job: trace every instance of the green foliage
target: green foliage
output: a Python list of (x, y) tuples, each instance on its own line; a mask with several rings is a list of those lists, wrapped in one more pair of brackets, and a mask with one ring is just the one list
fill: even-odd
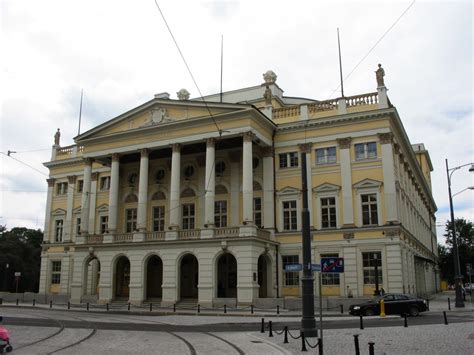
[(41, 258), (41, 245), (43, 237), (43, 232), (39, 230), (28, 229), (23, 227), (15, 227), (8, 231), (5, 226), (0, 226), (0, 280), (1, 278), (0, 288), (9, 292), (15, 292), (15, 281), (14, 272), (21, 272), (21, 275), (18, 290), (20, 292), (37, 292), (39, 287), (39, 281)]

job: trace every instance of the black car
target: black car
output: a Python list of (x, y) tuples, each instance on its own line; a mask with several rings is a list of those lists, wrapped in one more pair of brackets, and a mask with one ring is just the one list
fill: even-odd
[(384, 299), (385, 309), (385, 314), (393, 314), (402, 315), (407, 314), (411, 316), (418, 316), (420, 312), (423, 312), (427, 310), (426, 300), (403, 294), (384, 294), (386, 295), (376, 297), (364, 303), (349, 306), (349, 314), (359, 316), (361, 315), (366, 316), (380, 315), (380, 300)]

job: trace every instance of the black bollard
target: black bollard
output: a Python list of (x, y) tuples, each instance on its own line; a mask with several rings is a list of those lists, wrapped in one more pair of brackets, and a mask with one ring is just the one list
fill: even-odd
[(269, 328), (269, 337), (273, 337), (272, 325), (272, 321), (270, 321), (268, 322)]
[(69, 311), (70, 309), (70, 301), (68, 301), (68, 307), (67, 305)]
[(288, 326), (285, 326), (284, 329), (284, 342), (282, 343), (287, 344), (288, 342)]
[(363, 317), (361, 314), (360, 316), (360, 329), (364, 329), (363, 321)]
[(19, 304), (19, 300), (17, 297), (16, 302), (16, 306), (20, 305)]
[(198, 309), (197, 307), (197, 312), (200, 313), (200, 304), (197, 305)]
[(445, 311), (443, 311), (444, 320), (444, 324), (447, 325), (448, 325), (448, 323), (447, 316)]
[(358, 337), (360, 336), (357, 334), (353, 335), (354, 337), (355, 354), (356, 355), (360, 355), (359, 341)]
[(264, 333), (265, 324), (264, 319), (263, 317), (261, 320), (261, 331), (259, 332)]
[(323, 355), (323, 340), (324, 339), (320, 338), (318, 340), (318, 355)]
[(340, 313), (343, 314), (344, 313), (343, 304), (341, 304), (340, 307)]
[(426, 300), (427, 304), (427, 309), (429, 312), (430, 308), (430, 304), (428, 303), (430, 303), (429, 299)]
[(404, 327), (408, 327), (407, 319), (407, 315), (405, 313), (404, 315)]
[(176, 310), (176, 304), (173, 304), (173, 311), (175, 314)]
[(50, 308), (52, 308), (53, 302), (51, 299), (50, 304)]
[(451, 310), (450, 298), (448, 296), (448, 310)]
[(281, 306), (277, 305), (277, 315), (281, 314), (280, 313), (280, 307)]
[(224, 313), (227, 313), (226, 304), (224, 304)]
[(86, 305), (86, 310), (89, 311), (89, 302), (87, 302)]
[(152, 303), (150, 303), (149, 308), (150, 312), (151, 312), (153, 308)]
[(252, 303), (251, 308), (251, 314), (255, 313), (254, 312), (254, 307)]
[(305, 352), (307, 351), (305, 338), (304, 333), (305, 332), (301, 332), (302, 346), (301, 350), (302, 352), (305, 351)]
[(109, 305), (110, 304), (106, 303), (106, 307), (107, 313), (109, 310)]
[(34, 298), (32, 304), (34, 308), (35, 305), (35, 300)]
[(128, 302), (127, 307), (128, 311), (130, 311), (130, 302)]
[(374, 342), (370, 342), (368, 343), (369, 345), (369, 355), (374, 355)]

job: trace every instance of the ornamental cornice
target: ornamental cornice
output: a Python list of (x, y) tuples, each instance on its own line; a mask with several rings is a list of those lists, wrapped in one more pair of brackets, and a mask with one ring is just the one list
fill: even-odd
[(50, 161), (48, 162), (44, 162), (43, 165), (48, 168), (63, 166), (73, 165), (82, 164), (83, 162), (83, 158), (81, 157), (77, 157), (75, 158), (60, 160)]
[(338, 143), (340, 149), (350, 149), (352, 139), (351, 137), (347, 137), (345, 138), (341, 138), (337, 139), (337, 143)]

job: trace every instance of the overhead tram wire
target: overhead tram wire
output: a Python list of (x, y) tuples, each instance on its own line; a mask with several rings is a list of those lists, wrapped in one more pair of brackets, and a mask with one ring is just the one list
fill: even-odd
[[(369, 50), (354, 67), (344, 78), (344, 81), (348, 79), (359, 66), (369, 55), (376, 47), (382, 40), (395, 26), (400, 20), (409, 10), (414, 4), (415, 4), (416, 0), (413, 0), (409, 5), (402, 13), (394, 22), (383, 34)], [(329, 96), (327, 100), (331, 99), (332, 95), (341, 87), (340, 83), (332, 92)]]

